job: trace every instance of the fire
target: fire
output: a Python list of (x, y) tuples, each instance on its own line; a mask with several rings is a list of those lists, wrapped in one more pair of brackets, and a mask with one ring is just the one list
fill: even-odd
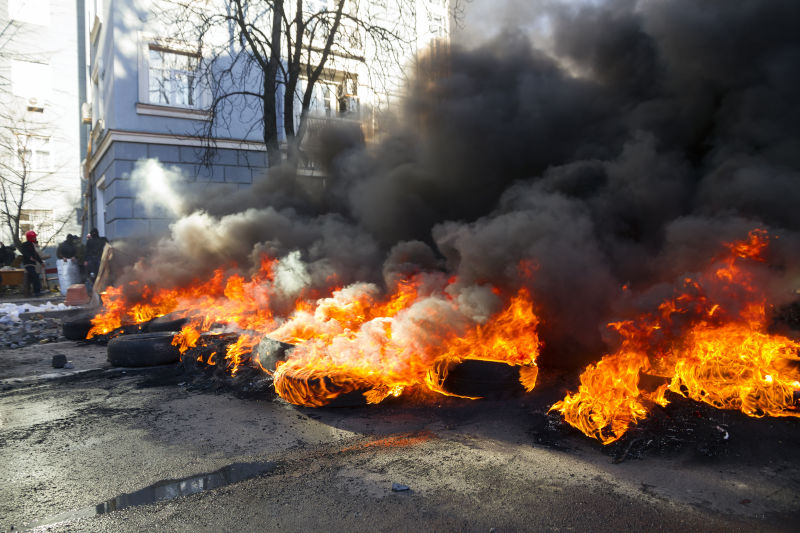
[[(568, 423), (606, 444), (619, 439), (631, 425), (646, 417), (654, 404), (666, 405), (668, 401), (665, 396), (666, 390), (724, 409), (737, 409), (750, 416), (800, 416), (795, 404), (796, 391), (800, 390), (799, 343), (784, 336), (767, 333), (766, 298), (754, 285), (751, 265), (761, 263), (770, 238), (764, 230), (752, 230), (746, 240), (725, 244), (728, 254), (711, 262), (707, 271), (696, 279), (686, 278), (674, 297), (662, 303), (655, 312), (643, 314), (635, 319), (609, 324), (621, 335), (621, 347), (584, 371), (578, 392), (567, 396), (550, 409), (560, 411)], [(641, 373), (666, 377), (670, 381), (650, 391), (639, 382)]]
[(125, 325), (140, 324), (172, 312), (178, 309), (199, 308), (204, 301), (224, 294), (226, 286), (225, 270), (221, 268), (215, 271), (211, 279), (204, 282), (197, 280), (185, 287), (173, 289), (153, 289), (134, 281), (123, 287), (108, 287), (103, 297), (104, 310), (92, 319), (93, 326), (86, 338), (107, 334)]
[(733, 324), (712, 330), (699, 330), (692, 333), (687, 348), (675, 365), (675, 374), (670, 384), (670, 390), (695, 400), (704, 402), (718, 408), (739, 410), (752, 417), (775, 416), (800, 416), (800, 412), (793, 410), (795, 391), (799, 390), (800, 371), (791, 361), (800, 361), (798, 354), (800, 344), (785, 337), (752, 331), (748, 327), (737, 324)]
[[(401, 394), (452, 395), (445, 387), (449, 371), (465, 359), (503, 363), (519, 368), (520, 382), (529, 391), (534, 388), (538, 374), (536, 363), (541, 344), (537, 331), (540, 320), (529, 290), (503, 291), (489, 284), (473, 286), (481, 302), (494, 301), (494, 313), (473, 309), (458, 279), (437, 273), (418, 274), (399, 281), (384, 291), (374, 284), (362, 283), (330, 288), (326, 295), (301, 291), (289, 297), (282, 289), (275, 273), (279, 261), (265, 256), (258, 270), (248, 278), (232, 268), (216, 270), (210, 279), (171, 289), (154, 289), (134, 283), (125, 288), (110, 288), (105, 298), (106, 310), (95, 318), (91, 335), (107, 333), (122, 325), (139, 323), (178, 310), (189, 321), (172, 340), (183, 355), (195, 347), (208, 348), (206, 364), (220, 364), (234, 374), (244, 365), (261, 366), (253, 348), (265, 337), (293, 345), (285, 361), (280, 361), (273, 373), (275, 391), (290, 403), (322, 407), (344, 395), (361, 395), (370, 404)], [(654, 405), (667, 405), (667, 391), (721, 408), (740, 410), (750, 416), (800, 416), (795, 404), (800, 387), (800, 342), (767, 332), (766, 296), (756, 287), (755, 273), (764, 266), (770, 236), (763, 230), (753, 230), (745, 240), (725, 244), (726, 254), (712, 259), (702, 273), (681, 279), (673, 294), (650, 312), (608, 325), (620, 336), (619, 348), (584, 370), (578, 391), (553, 405), (571, 425), (607, 444), (619, 439), (632, 425), (647, 417)], [(532, 261), (519, 264), (521, 274), (536, 275)], [(216, 338), (212, 351), (208, 332), (232, 332)], [(649, 385), (642, 375), (655, 376), (661, 384)]]
[[(369, 403), (377, 403), (391, 395), (397, 396), (409, 389), (449, 394), (443, 387), (449, 365), (468, 359), (495, 361), (534, 368), (540, 345), (536, 329), (538, 323), (529, 292), (523, 289), (507, 300), (503, 309), (483, 323), (478, 323), (463, 314), (445, 289), (430, 293), (421, 291), (422, 279), (414, 279), (401, 284), (395, 292), (384, 299), (380, 299), (375, 288), (368, 285), (356, 285), (336, 292), (329, 298), (320, 301), (314, 310), (300, 309), (282, 326), (269, 334), (272, 338), (298, 344), (287, 361), (276, 369), (274, 382), (277, 393), (292, 403), (321, 407), (342, 394), (361, 392)], [(525, 387), (532, 388), (535, 382), (535, 371), (528, 370), (525, 374)]]
[[(197, 345), (201, 335), (216, 326), (241, 330), (263, 331), (274, 327), (275, 322), (270, 301), (274, 291), (274, 268), (277, 260), (266, 257), (261, 262), (259, 270), (248, 280), (231, 269), (217, 269), (209, 280), (203, 282), (196, 280), (184, 287), (154, 290), (148, 286), (140, 287), (137, 282), (131, 283), (126, 289), (110, 287), (104, 297), (105, 311), (94, 318), (88, 337), (108, 333), (124, 325), (140, 323), (177, 311), (189, 321), (172, 341), (183, 353)], [(237, 342), (229, 346), (225, 356), (234, 371), (243, 362), (243, 357), (259, 340), (255, 334), (241, 335)], [(129, 300), (125, 293), (137, 294), (135, 303)]]
[[(265, 257), (260, 268), (250, 279), (218, 269), (211, 279), (180, 288), (155, 290), (133, 284), (125, 291), (112, 287), (105, 296), (106, 310), (95, 318), (91, 335), (106, 333), (121, 325), (138, 323), (178, 310), (189, 321), (172, 340), (182, 354), (195, 347), (207, 345), (202, 338), (209, 331), (235, 331), (238, 337), (213, 358), (235, 374), (242, 365), (261, 365), (253, 350), (264, 336), (296, 346), (287, 361), (274, 370), (275, 391), (290, 402), (303, 405), (323, 406), (342, 394), (358, 391), (372, 404), (410, 390), (449, 394), (443, 387), (450, 366), (466, 359), (494, 361), (520, 367), (520, 380), (528, 391), (534, 387), (537, 375), (536, 359), (540, 343), (536, 330), (538, 322), (530, 293), (524, 288), (506, 297), (496, 288), (487, 286), (482, 289), (500, 303), (501, 309), (490, 317), (473, 317), (461, 310), (456, 299), (458, 279), (435, 274), (419, 275), (398, 281), (386, 295), (374, 284), (358, 283), (342, 288), (332, 288), (329, 296), (321, 298), (304, 293), (295, 296), (294, 309), (286, 318), (276, 315), (274, 301), (280, 294), (274, 273), (277, 261)], [(139, 293), (135, 304), (127, 299), (125, 293)]]

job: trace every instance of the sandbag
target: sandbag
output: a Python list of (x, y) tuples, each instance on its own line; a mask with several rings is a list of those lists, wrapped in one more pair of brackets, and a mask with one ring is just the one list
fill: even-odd
[(57, 269), (59, 288), (62, 295), (65, 296), (68, 288), (72, 285), (81, 283), (79, 266), (74, 259), (57, 259)]

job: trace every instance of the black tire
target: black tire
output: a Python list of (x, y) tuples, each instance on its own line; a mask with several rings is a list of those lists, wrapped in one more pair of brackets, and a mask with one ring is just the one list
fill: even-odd
[(143, 330), (147, 332), (155, 332), (178, 331), (182, 329), (184, 325), (188, 322), (188, 318), (175, 318), (169, 314), (151, 320), (144, 325)]
[(92, 326), (91, 320), (95, 315), (87, 315), (65, 320), (62, 324), (62, 333), (65, 338), (69, 340), (73, 340), (77, 341), (81, 340), (85, 340), (88, 333)]
[(279, 389), (286, 390), (293, 387), (301, 390), (307, 388), (313, 391), (325, 390), (328, 394), (337, 393), (335, 397), (319, 405), (309, 405), (299, 398), (293, 400), (285, 397), (284, 400), (299, 406), (306, 406), (340, 408), (349, 408), (364, 407), (368, 405), (366, 398), (363, 394), (371, 390), (367, 387), (362, 388), (349, 386), (346, 388), (341, 387), (331, 378), (327, 376), (317, 377), (311, 377), (307, 379), (294, 376), (294, 375), (285, 374), (280, 377), (280, 382), (276, 384), (276, 393)]
[[(519, 367), (500, 362), (477, 360), (465, 360), (450, 367), (442, 386), (444, 391), (461, 396), (491, 399), (499, 399), (524, 393), (524, 388), (520, 382)], [(338, 385), (335, 378), (327, 376), (317, 376), (306, 379), (285, 374), (280, 377), (281, 382), (276, 384), (276, 390), (299, 389), (324, 390), (329, 394), (341, 391), (339, 395), (319, 407), (363, 407), (368, 405), (364, 393), (369, 392), (369, 386), (352, 390), (352, 386), (343, 388)], [(295, 403), (290, 399), (284, 398), (291, 403)], [(303, 405), (300, 400), (297, 405)]]
[(294, 345), (272, 339), (266, 335), (253, 349), (255, 355), (258, 359), (262, 367), (270, 371), (274, 371), (279, 361), (285, 361), (287, 352), (295, 347)]
[[(183, 359), (184, 364), (187, 368), (200, 367), (206, 368), (211, 367), (225, 368), (224, 357), (227, 347), (238, 339), (238, 334), (232, 333), (223, 333), (219, 334), (203, 333), (194, 347), (188, 349), (185, 353)], [(210, 366), (208, 362), (212, 354), (217, 354), (214, 358), (213, 362)]]
[(519, 367), (500, 362), (467, 359), (461, 362), (450, 369), (444, 381), (442, 386), (445, 391), (462, 396), (488, 398), (497, 398), (525, 392), (520, 382)]
[(108, 361), (114, 366), (127, 367), (141, 367), (171, 364), (177, 362), (180, 358), (178, 347), (171, 344), (172, 339), (176, 332), (157, 332), (155, 333), (145, 333), (130, 335), (121, 335), (109, 341), (107, 348)]

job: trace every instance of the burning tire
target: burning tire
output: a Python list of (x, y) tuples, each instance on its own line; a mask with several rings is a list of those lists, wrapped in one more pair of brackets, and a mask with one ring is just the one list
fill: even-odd
[(178, 331), (188, 322), (188, 318), (173, 318), (168, 315), (167, 315), (154, 319), (146, 323), (146, 331), (151, 333), (158, 332), (171, 332)]
[(88, 333), (92, 326), (91, 320), (95, 314), (81, 316), (62, 322), (62, 334), (66, 339), (78, 341), (85, 340)]
[(278, 371), (275, 376), (274, 385), (276, 391), (282, 398), (295, 405), (315, 407), (365, 407), (368, 403), (365, 395), (370, 389), (369, 384), (356, 382), (336, 376), (320, 375), (304, 376)]
[[(389, 396), (389, 389), (382, 389), (374, 382), (341, 374), (309, 371), (303, 368), (295, 369), (288, 365), (279, 367), (274, 375), (274, 386), (277, 393), (285, 400), (296, 405), (319, 407), (360, 407), (379, 402)], [(498, 399), (523, 393), (533, 387), (539, 370), (535, 365), (515, 366), (499, 361), (473, 360), (465, 360), (451, 365), (447, 370), (447, 375), (441, 383), (440, 393), (476, 399), (481, 398)], [(527, 385), (523, 385), (522, 380), (527, 381)]]
[(520, 367), (509, 365), (503, 362), (476, 360), (464, 360), (450, 369), (442, 385), (443, 390), (449, 393), (468, 397), (495, 398), (522, 393), (525, 389), (520, 382)]
[(178, 347), (171, 344), (175, 332), (154, 332), (119, 336), (109, 341), (107, 348), (108, 361), (114, 366), (129, 367), (143, 367), (169, 364), (177, 362), (180, 357)]

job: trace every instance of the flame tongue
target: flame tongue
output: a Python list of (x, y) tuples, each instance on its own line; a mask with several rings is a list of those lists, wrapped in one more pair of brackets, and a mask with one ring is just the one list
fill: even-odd
[(630, 425), (646, 417), (648, 412), (645, 402), (646, 398), (639, 389), (639, 374), (641, 369), (647, 365), (646, 357), (634, 352), (618, 352), (604, 358), (595, 365), (590, 365), (581, 376), (581, 384), (577, 393), (568, 396), (551, 408), (561, 412), (566, 421), (586, 434), (608, 444), (620, 438), (627, 430)]
[(422, 274), (399, 281), (387, 295), (382, 295), (376, 285), (361, 283), (333, 290), (328, 298), (312, 298), (300, 293), (295, 302), (295, 311), (285, 320), (276, 317), (273, 311), (275, 296), (283, 296), (273, 273), (277, 261), (266, 258), (251, 280), (219, 269), (211, 279), (182, 288), (153, 290), (133, 284), (127, 290), (139, 294), (135, 304), (129, 301), (121, 289), (111, 289), (106, 297), (106, 311), (95, 318), (91, 335), (107, 332), (123, 324), (140, 322), (179, 309), (189, 320), (173, 340), (183, 354), (202, 343), (201, 334), (215, 328), (240, 333), (236, 342), (228, 343), (224, 354), (215, 352), (207, 357), (235, 373), (242, 364), (262, 364), (251, 352), (263, 336), (296, 345), (288, 359), (275, 370), (274, 382), (277, 393), (292, 403), (315, 406), (324, 405), (342, 394), (359, 391), (371, 404), (408, 390), (431, 391), (449, 395), (442, 385), (450, 366), (466, 359), (480, 359), (524, 367), (520, 377), (527, 390), (534, 388), (536, 377), (535, 361), (539, 351), (538, 322), (529, 292), (524, 288), (509, 296), (490, 286), (473, 288), (497, 302), (502, 309), (486, 319), (477, 319), (460, 307), (456, 278), (448, 279), (440, 274)]
[[(664, 395), (667, 389), (692, 399), (721, 408), (740, 410), (750, 416), (800, 416), (795, 407), (794, 392), (800, 389), (800, 368), (796, 363), (800, 344), (786, 337), (766, 333), (765, 297), (753, 286), (752, 275), (741, 265), (747, 261), (763, 262), (762, 254), (768, 244), (768, 235), (762, 230), (753, 230), (746, 240), (727, 244), (729, 254), (711, 265), (710, 272), (696, 280), (685, 279), (682, 292), (660, 305), (656, 313), (643, 315), (634, 320), (609, 324), (624, 338), (620, 350), (606, 356), (596, 365), (590, 365), (582, 375), (579, 391), (554, 404), (551, 409), (560, 411), (571, 425), (607, 444), (620, 438), (631, 425), (647, 416), (650, 404), (668, 404)], [(640, 372), (650, 372), (671, 378), (670, 382), (652, 391), (643, 390), (639, 382)], [(715, 300), (732, 297), (739, 299), (729, 310)]]
[(209, 321), (224, 316), (224, 320), (234, 320), (239, 313), (248, 313), (256, 308), (256, 299), (262, 292), (257, 290), (260, 285), (271, 280), (275, 260), (265, 259), (262, 263), (260, 269), (250, 282), (245, 282), (243, 276), (236, 274), (226, 274), (226, 269), (220, 268), (216, 270), (210, 279), (204, 281), (196, 280), (185, 287), (166, 289), (153, 289), (136, 281), (130, 283), (125, 287), (109, 287), (103, 298), (104, 310), (92, 319), (93, 326), (86, 338), (107, 334), (125, 325), (142, 323), (178, 310), (184, 315), (195, 316), (202, 316)]
[(669, 386), (670, 390), (695, 400), (704, 402), (718, 408), (739, 410), (750, 416), (800, 416), (800, 412), (794, 410), (794, 392), (800, 389), (800, 370), (791, 362), (800, 360), (797, 354), (800, 349), (800, 343), (779, 335), (771, 335), (751, 330), (746, 326), (733, 324), (713, 329), (699, 329), (692, 332), (686, 348), (674, 366), (674, 376)]
[[(522, 289), (509, 300), (505, 308), (481, 324), (477, 324), (460, 312), (457, 306), (442, 293), (419, 297), (419, 292), (406, 286), (398, 293), (375, 305), (380, 312), (359, 312), (367, 307), (358, 301), (374, 297), (369, 291), (360, 294), (355, 290), (341, 291), (319, 305), (313, 315), (301, 310), (285, 324), (269, 335), (284, 341), (301, 342), (285, 364), (279, 366), (274, 375), (276, 391), (289, 402), (315, 406), (323, 405), (340, 394), (361, 391), (369, 403), (376, 403), (391, 395), (398, 395), (407, 389), (426, 390), (447, 394), (442, 385), (449, 365), (470, 358), (504, 362), (514, 365), (533, 365), (538, 354), (539, 342), (535, 327), (537, 323), (529, 293)], [(528, 371), (526, 386), (532, 388), (536, 377)], [(342, 308), (354, 311), (351, 315), (341, 313)], [(398, 305), (397, 298), (404, 299), (403, 305)], [(416, 299), (407, 297), (413, 293)]]

